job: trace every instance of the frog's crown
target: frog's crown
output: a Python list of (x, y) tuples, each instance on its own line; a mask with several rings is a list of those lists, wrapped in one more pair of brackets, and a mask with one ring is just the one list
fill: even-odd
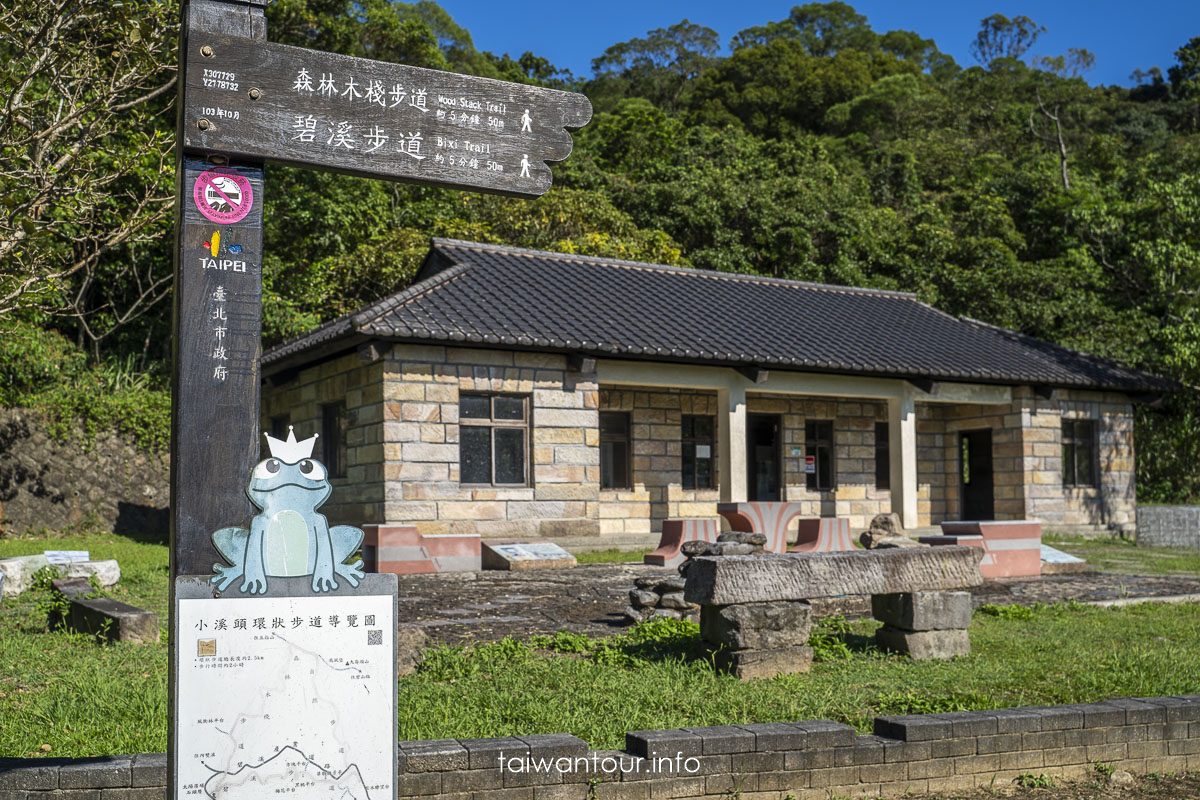
[(315, 434), (309, 438), (298, 442), (295, 437), (293, 427), (289, 424), (288, 437), (286, 441), (273, 437), (268, 433), (264, 432), (272, 457), (289, 464), (294, 464), (304, 459), (311, 457), (314, 446), (319, 434)]

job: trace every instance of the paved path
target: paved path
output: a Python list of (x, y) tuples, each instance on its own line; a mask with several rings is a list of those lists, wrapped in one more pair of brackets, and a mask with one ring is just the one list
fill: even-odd
[[(674, 570), (631, 564), (581, 565), (571, 569), (519, 572), (491, 571), (400, 577), (399, 617), (402, 623), (422, 627), (432, 642), (451, 643), (498, 640), (509, 635), (522, 638), (539, 633), (552, 633), (563, 628), (592, 635), (611, 635), (627, 627), (622, 614), (635, 578), (642, 575), (676, 575)], [(1087, 573), (1078, 575), (1048, 576), (1038, 579), (993, 581), (973, 590), (975, 603), (1022, 604), (1076, 600), (1087, 602), (1143, 597), (1162, 597), (1200, 593), (1200, 578), (1153, 576), (1106, 573)], [(815, 601), (814, 610), (819, 614), (863, 614), (869, 612), (869, 597), (856, 596)]]

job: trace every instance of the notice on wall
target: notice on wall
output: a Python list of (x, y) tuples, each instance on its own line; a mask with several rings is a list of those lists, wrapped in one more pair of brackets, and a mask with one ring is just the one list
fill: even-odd
[(175, 636), (177, 681), (175, 758), (176, 798), (211, 798), (215, 800), (250, 800), (281, 793), (352, 800), (394, 798), (396, 749), (395, 709), (395, 589), (386, 594), (306, 596), (177, 598)]

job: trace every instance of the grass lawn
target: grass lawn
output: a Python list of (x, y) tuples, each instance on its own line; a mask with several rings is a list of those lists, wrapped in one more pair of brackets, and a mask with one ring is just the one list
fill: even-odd
[(1128, 540), (1107, 537), (1095, 539), (1057, 535), (1051, 529), (1044, 538), (1045, 543), (1063, 551), (1084, 559), (1091, 568), (1099, 571), (1163, 575), (1183, 575), (1200, 576), (1200, 552), (1185, 549), (1141, 547)]
[[(596, 639), (566, 632), (528, 642), (506, 640), (469, 649), (440, 647), (430, 651), (420, 672), (400, 680), (398, 734), (401, 739), (502, 736), (516, 733), (571, 732), (597, 747), (622, 747), (625, 730), (744, 722), (829, 718), (867, 729), (874, 714), (958, 710), (1098, 700), (1117, 695), (1141, 696), (1200, 692), (1200, 604), (1142, 605), (1111, 609), (1065, 605), (1036, 608), (991, 607), (977, 611), (971, 629), (972, 655), (949, 662), (918, 662), (877, 652), (870, 643), (875, 621), (823, 621), (813, 638), (819, 656), (810, 674), (746, 683), (714, 671), (692, 624), (664, 620), (642, 625), (620, 636)], [(45, 631), (44, 592), (31, 592), (0, 606), (0, 756), (79, 756), (164, 750), (166, 745), (166, 646), (158, 645), (99, 645), (85, 636)], [(39, 551), (44, 547), (90, 550), (94, 556), (121, 559), (123, 578), (112, 596), (157, 611), (165, 622), (166, 546), (110, 536), (91, 536), (46, 541), (0, 541), (0, 556)]]
[(643, 563), (643, 555), (652, 552), (651, 548), (632, 550), (622, 550), (613, 548), (575, 554), (578, 563), (584, 564), (605, 563)]

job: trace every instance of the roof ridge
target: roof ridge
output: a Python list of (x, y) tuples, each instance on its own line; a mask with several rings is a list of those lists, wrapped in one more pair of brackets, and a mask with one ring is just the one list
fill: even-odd
[(439, 237), (431, 237), (433, 247), (444, 246), (507, 253), (515, 255), (547, 258), (663, 272), (668, 272), (741, 282), (760, 283), (835, 292), (901, 298), (919, 301), (915, 292), (910, 292), (805, 281), (742, 273), (658, 264), (638, 261), (524, 248), (506, 245), (491, 244)]
[(376, 322), (385, 313), (393, 310), (407, 302), (458, 276), (468, 268), (469, 264), (455, 263), (450, 267), (434, 274), (429, 277), (398, 292), (386, 296), (351, 313), (352, 321), (356, 329), (361, 329), (371, 323)]

